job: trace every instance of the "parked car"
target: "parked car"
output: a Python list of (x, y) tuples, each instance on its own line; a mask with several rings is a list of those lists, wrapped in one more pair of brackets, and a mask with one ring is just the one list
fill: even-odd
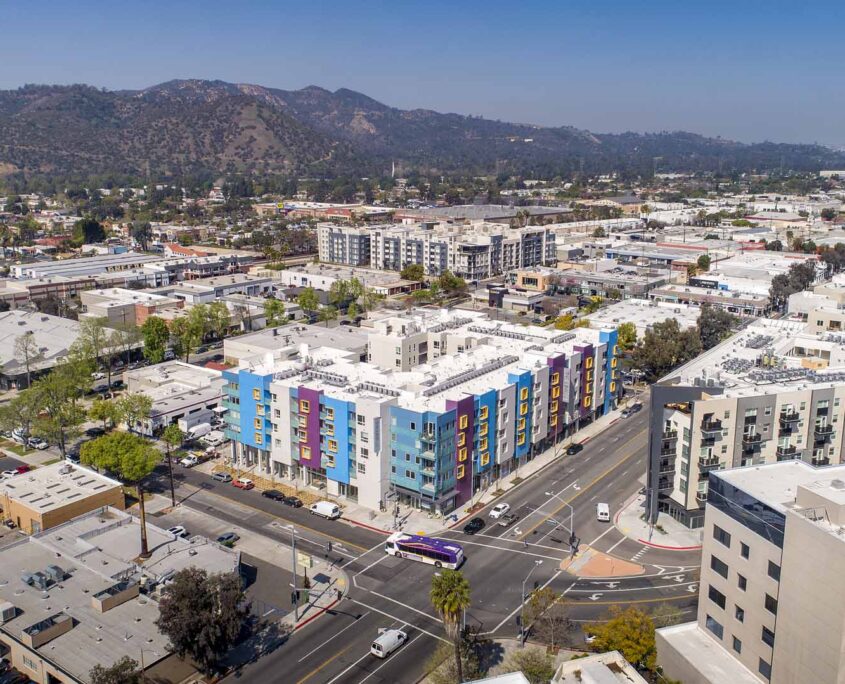
[(234, 532), (227, 532), (217, 537), (216, 542), (222, 545), (231, 547), (235, 542), (239, 540), (239, 535)]
[(29, 438), (27, 443), (29, 447), (34, 448), (40, 450), (44, 450), (48, 448), (49, 444), (44, 440), (40, 438)]
[(312, 514), (327, 518), (328, 519), (335, 519), (340, 517), (341, 513), (339, 506), (333, 502), (327, 501), (320, 501), (309, 506), (309, 509)]
[(32, 470), (33, 469), (31, 465), (25, 464), (21, 464), (23, 465), (17, 466), (14, 471), (18, 474), (23, 474), (28, 472)]
[(12, 430), (11, 436), (14, 441), (22, 445), (25, 445), (28, 437), (29, 436), (19, 429)]
[(125, 386), (123, 381), (118, 379), (119, 380), (116, 380), (112, 381), (111, 386), (112, 389), (121, 389)]
[(179, 462), (181, 466), (189, 468), (199, 464), (199, 458), (193, 455), (189, 455), (181, 459)]
[(476, 517), (467, 522), (463, 528), (463, 532), (469, 535), (473, 535), (475, 534), (485, 527), (485, 522), (482, 518)]
[(286, 505), (297, 508), (304, 506), (302, 500), (295, 496), (285, 496), (283, 502)]
[(217, 472), (212, 474), (211, 478), (216, 481), (221, 482), (227, 483), (232, 481), (232, 477), (229, 473), (225, 472)]
[(104, 373), (100, 372), (95, 372), (91, 374), (91, 378), (94, 380), (101, 380), (105, 378), (106, 377)]
[(276, 490), (266, 490), (262, 492), (262, 496), (271, 500), (279, 502), (284, 502), (285, 496), (283, 493)]
[(3, 524), (9, 529), (14, 529), (17, 527), (16, 523), (12, 520), (10, 519), (6, 519)]
[(175, 354), (172, 349), (167, 349), (164, 354), (164, 359), (165, 361), (174, 360), (175, 358)]
[(490, 517), (493, 519), (498, 519), (510, 511), (510, 505), (506, 503), (500, 503), (493, 507), (490, 512)]
[(195, 353), (200, 354), (204, 353), (208, 351), (208, 347), (203, 345), (203, 346), (198, 347)]
[(86, 430), (86, 435), (90, 437), (97, 437), (101, 436), (105, 434), (105, 429), (101, 427), (92, 427)]
[(1, 473), (0, 472), (0, 476), (4, 479), (16, 476), (19, 474), (16, 470), (6, 470)]
[(497, 522), (498, 526), (507, 527), (511, 525), (519, 519), (519, 515), (508, 513), (499, 518)]
[(70, 450), (66, 455), (65, 459), (69, 462), (73, 464), (81, 464), (81, 458), (78, 450)]
[(232, 481), (232, 485), (236, 487), (245, 490), (250, 490), (254, 488), (254, 483), (252, 480), (245, 478), (238, 478)]
[(622, 418), (626, 418), (640, 411), (642, 407), (642, 403), (637, 403), (625, 408), (621, 413)]
[(578, 453), (583, 450), (583, 445), (576, 443), (572, 443), (567, 447), (566, 452), (567, 455), (573, 455)]
[(177, 525), (167, 529), (167, 533), (168, 532), (178, 538), (185, 538), (189, 536), (186, 528), (181, 525)]

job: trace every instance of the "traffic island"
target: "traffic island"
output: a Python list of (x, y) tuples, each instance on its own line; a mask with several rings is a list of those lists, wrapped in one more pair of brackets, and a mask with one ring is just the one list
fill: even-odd
[(645, 574), (645, 567), (639, 564), (617, 558), (589, 547), (583, 547), (576, 557), (564, 559), (560, 565), (560, 569), (579, 578), (596, 578), (630, 576)]

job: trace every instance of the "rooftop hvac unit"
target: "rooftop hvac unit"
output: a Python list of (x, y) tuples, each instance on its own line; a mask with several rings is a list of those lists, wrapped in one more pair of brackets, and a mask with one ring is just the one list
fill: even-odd
[(65, 577), (65, 573), (63, 569), (57, 565), (51, 564), (46, 567), (43, 574), (46, 574), (52, 582), (57, 583), (63, 581)]
[(32, 574), (32, 581), (31, 586), (41, 590), (46, 590), (48, 585), (48, 576), (40, 572), (36, 572)]
[(17, 613), (15, 606), (9, 602), (0, 603), (0, 623), (4, 623), (15, 618)]

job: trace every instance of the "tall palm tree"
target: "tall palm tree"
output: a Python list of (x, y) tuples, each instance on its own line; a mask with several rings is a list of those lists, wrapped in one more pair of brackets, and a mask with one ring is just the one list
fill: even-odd
[(445, 570), (433, 577), (430, 592), (430, 600), (434, 608), (442, 618), (447, 635), (452, 639), (454, 646), (458, 681), (463, 682), (463, 672), (461, 654), (461, 624), (464, 611), (470, 606), (470, 587), (468, 582), (460, 571), (452, 570)]

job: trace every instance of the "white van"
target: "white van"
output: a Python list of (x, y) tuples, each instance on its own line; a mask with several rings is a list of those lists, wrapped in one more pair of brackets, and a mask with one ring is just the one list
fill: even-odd
[(407, 633), (394, 629), (389, 629), (383, 631), (379, 636), (372, 644), (371, 649), (371, 653), (379, 658), (386, 658), (408, 640)]
[(320, 501), (311, 505), (309, 509), (312, 514), (319, 515), (328, 519), (336, 519), (340, 517), (341, 511), (338, 505), (329, 501)]
[(598, 521), (605, 522), (610, 522), (610, 512), (609, 507), (607, 503), (598, 503), (596, 507), (596, 516)]

